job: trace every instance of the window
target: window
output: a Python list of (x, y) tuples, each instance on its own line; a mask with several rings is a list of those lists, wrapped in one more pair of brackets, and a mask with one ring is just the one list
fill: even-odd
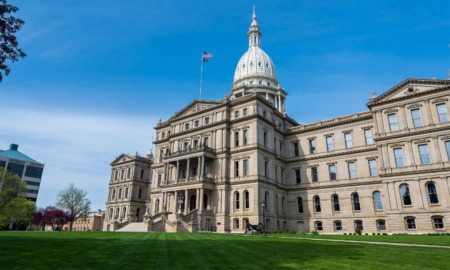
[(243, 145), (247, 145), (248, 143), (248, 130), (243, 130)]
[(144, 178), (144, 174), (145, 170), (143, 169), (141, 169), (141, 173), (140, 178), (143, 179)]
[(382, 200), (381, 197), (381, 193), (378, 191), (377, 191), (373, 193), (373, 198), (375, 210), (378, 211), (383, 210)]
[(247, 208), (248, 210), (249, 206), (249, 200), (250, 202), (249, 197), (249, 193), (248, 191), (244, 191), (245, 204), (245, 208)]
[(248, 168), (249, 170), (248, 165), (248, 159), (244, 159), (246, 160), (243, 160), (243, 172), (244, 176), (248, 176)]
[(336, 165), (334, 164), (330, 164), (329, 167), (329, 174), (330, 180), (336, 180)]
[(418, 145), (420, 157), (421, 160), (421, 164), (430, 164), (430, 159), (428, 151), (428, 148), (426, 144), (422, 145)]
[(298, 197), (297, 200), (297, 207), (298, 213), (303, 213), (303, 201), (301, 197)]
[(236, 229), (239, 229), (239, 219), (235, 218), (237, 219), (234, 219), (234, 223), (233, 221), (234, 224), (234, 228)]
[(239, 177), (239, 161), (235, 161), (234, 164), (234, 169), (235, 173), (234, 175), (235, 177)]
[(332, 197), (331, 202), (332, 200), (332, 208), (334, 212), (338, 212), (340, 211), (340, 207), (339, 198), (337, 194), (333, 194)]
[(194, 127), (199, 127), (199, 120), (195, 120), (194, 123)]
[(395, 159), (396, 167), (401, 168), (399, 167), (404, 167), (403, 151), (402, 148), (395, 148), (394, 151), (394, 155)]
[(310, 154), (315, 154), (316, 152), (316, 146), (315, 139), (309, 139), (309, 150)]
[(295, 173), (296, 183), (299, 184), (301, 183), (301, 173), (300, 169), (295, 169)]
[(239, 199), (240, 201), (239, 194), (240, 196), (239, 192), (235, 192), (235, 209), (239, 209), (240, 207), (240, 203)]
[(323, 229), (323, 223), (320, 221), (316, 221), (315, 223), (315, 227), (316, 231), (322, 231)]
[(400, 191), (403, 204), (404, 205), (412, 205), (412, 201), (411, 200), (409, 188), (407, 184), (404, 184), (400, 185)]
[(346, 133), (344, 134), (345, 140), (346, 148), (351, 148), (353, 147), (352, 134), (350, 133)]
[(158, 178), (157, 176), (158, 181), (157, 183), (159, 187), (160, 186), (162, 178), (162, 174), (158, 174)]
[(247, 116), (248, 114), (248, 108), (244, 108), (243, 111), (243, 116)]
[(267, 114), (265, 110), (264, 109), (262, 113), (263, 117), (266, 117), (266, 113)]
[(297, 157), (299, 156), (299, 144), (298, 142), (294, 142), (293, 144), (294, 150), (294, 156)]
[(209, 137), (205, 137), (204, 140), (204, 146), (207, 147), (208, 147), (209, 143)]
[(190, 127), (189, 123), (185, 123), (185, 130), (188, 130)]
[(406, 217), (405, 220), (406, 229), (411, 230), (412, 230), (416, 229), (415, 218), (413, 217)]
[(122, 198), (122, 190), (120, 187), (118, 194), (118, 199)]
[(370, 145), (374, 144), (373, 138), (373, 134), (371, 129), (365, 129), (364, 131), (366, 143), (366, 145)]
[(333, 222), (334, 226), (334, 230), (336, 231), (338, 231), (342, 230), (342, 222), (340, 221), (335, 221)]
[(377, 160), (369, 160), (368, 163), (369, 163), (370, 175), (371, 176), (378, 176), (376, 161)]
[(235, 147), (238, 147), (239, 145), (239, 132), (234, 132), (235, 142)]
[(435, 216), (437, 217), (432, 217), (433, 228), (436, 229), (444, 229), (444, 227), (443, 218), (440, 216)]
[(117, 180), (118, 178), (118, 171), (115, 171), (114, 176), (114, 180)]
[(395, 132), (399, 130), (397, 116), (396, 114), (390, 114), (388, 115), (388, 119), (390, 130), (391, 132)]
[(194, 140), (193, 143), (193, 147), (197, 147), (198, 145), (198, 140)]
[(448, 161), (450, 161), (450, 141), (446, 141), (445, 144), (447, 152)]
[(363, 230), (363, 221), (359, 220), (355, 220), (357, 221), (354, 221), (355, 230), (358, 231), (358, 230), (361, 231)]
[(385, 231), (386, 229), (386, 224), (385, 220), (377, 220), (376, 223), (377, 231)]
[(241, 115), (240, 114), (239, 111), (235, 111), (234, 113), (234, 117), (237, 118)]
[(138, 198), (141, 199), (142, 197), (142, 189), (139, 189), (138, 192)]
[[(42, 176), (43, 168), (39, 167), (31, 166), (27, 166), (25, 170), (25, 175), (26, 177), (39, 178), (39, 180)], [(3, 165), (2, 167), (4, 167)]]
[(267, 131), (264, 131), (263, 136), (263, 145), (267, 147), (267, 135), (268, 135)]
[(121, 171), (121, 179), (124, 179), (125, 174), (125, 170), (123, 168)]
[(356, 179), (357, 177), (356, 167), (355, 162), (350, 162), (348, 163), (349, 177), (351, 179)]
[(334, 149), (334, 145), (333, 138), (332, 136), (328, 136), (326, 137), (327, 151), (333, 151)]
[(267, 177), (268, 177), (268, 168), (269, 166), (268, 161), (265, 161), (264, 166), (264, 176)]
[(318, 180), (318, 174), (317, 167), (311, 167), (311, 177), (313, 182), (317, 182)]
[(429, 203), (432, 204), (437, 204), (439, 203), (438, 196), (435, 184), (433, 183), (428, 183), (427, 186), (428, 195), (429, 199)]
[(421, 116), (420, 109), (416, 108), (418, 109), (415, 109), (411, 110), (411, 114), (413, 122), (413, 126), (416, 128), (422, 127), (422, 121)]
[(320, 199), (319, 196), (315, 196), (314, 199), (314, 209), (316, 213), (320, 213), (321, 211)]
[(127, 188), (126, 187), (124, 197), (127, 198), (128, 198), (128, 193), (129, 189)]
[(209, 124), (210, 122), (210, 118), (209, 117), (205, 117), (204, 120), (204, 124)]
[(440, 123), (444, 123), (448, 122), (448, 117), (446, 105), (445, 103), (441, 103), (436, 105), (438, 113)]
[(8, 171), (12, 174), (16, 175), (20, 177), (22, 177), (25, 166), (24, 164), (15, 163), (11, 162), (9, 162), (7, 168)]
[(114, 189), (112, 193), (112, 199), (115, 199), (116, 195), (116, 190)]
[(183, 145), (183, 149), (186, 150), (189, 148), (189, 143), (188, 142), (184, 142)]
[(352, 194), (353, 210), (356, 211), (360, 211), (361, 209), (360, 205), (360, 201), (358, 193), (354, 193)]

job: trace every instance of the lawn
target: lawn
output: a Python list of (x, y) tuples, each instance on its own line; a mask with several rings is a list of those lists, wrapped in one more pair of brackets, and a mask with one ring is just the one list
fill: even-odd
[(0, 232), (0, 269), (7, 269), (447, 269), (450, 264), (450, 250), (441, 248), (407, 247), (314, 241), (300, 239), (271, 237), (255, 235), (251, 236), (228, 234), (212, 234), (208, 233), (188, 234), (140, 233), (84, 232)]

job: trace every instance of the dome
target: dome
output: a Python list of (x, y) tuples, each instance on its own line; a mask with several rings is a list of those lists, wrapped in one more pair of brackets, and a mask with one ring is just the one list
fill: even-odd
[[(271, 84), (275, 86), (277, 85), (276, 72), (272, 61), (268, 55), (258, 46), (251, 46), (248, 50), (240, 59), (238, 63), (235, 71), (234, 80), (234, 84), (238, 85), (241, 84), (254, 84), (249, 82), (255, 79), (258, 80), (265, 80), (265, 85)], [(255, 81), (255, 85), (260, 83)]]

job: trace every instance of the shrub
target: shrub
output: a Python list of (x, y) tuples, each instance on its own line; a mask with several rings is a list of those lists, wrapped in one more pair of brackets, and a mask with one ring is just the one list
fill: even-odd
[(312, 231), (311, 234), (313, 235), (317, 235), (320, 234), (316, 231)]

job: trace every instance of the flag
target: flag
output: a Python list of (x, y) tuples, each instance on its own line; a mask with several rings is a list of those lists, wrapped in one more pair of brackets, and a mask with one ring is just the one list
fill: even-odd
[(213, 54), (207, 52), (203, 52), (202, 55), (202, 60), (203, 62), (207, 62), (208, 60), (209, 59), (213, 57)]

